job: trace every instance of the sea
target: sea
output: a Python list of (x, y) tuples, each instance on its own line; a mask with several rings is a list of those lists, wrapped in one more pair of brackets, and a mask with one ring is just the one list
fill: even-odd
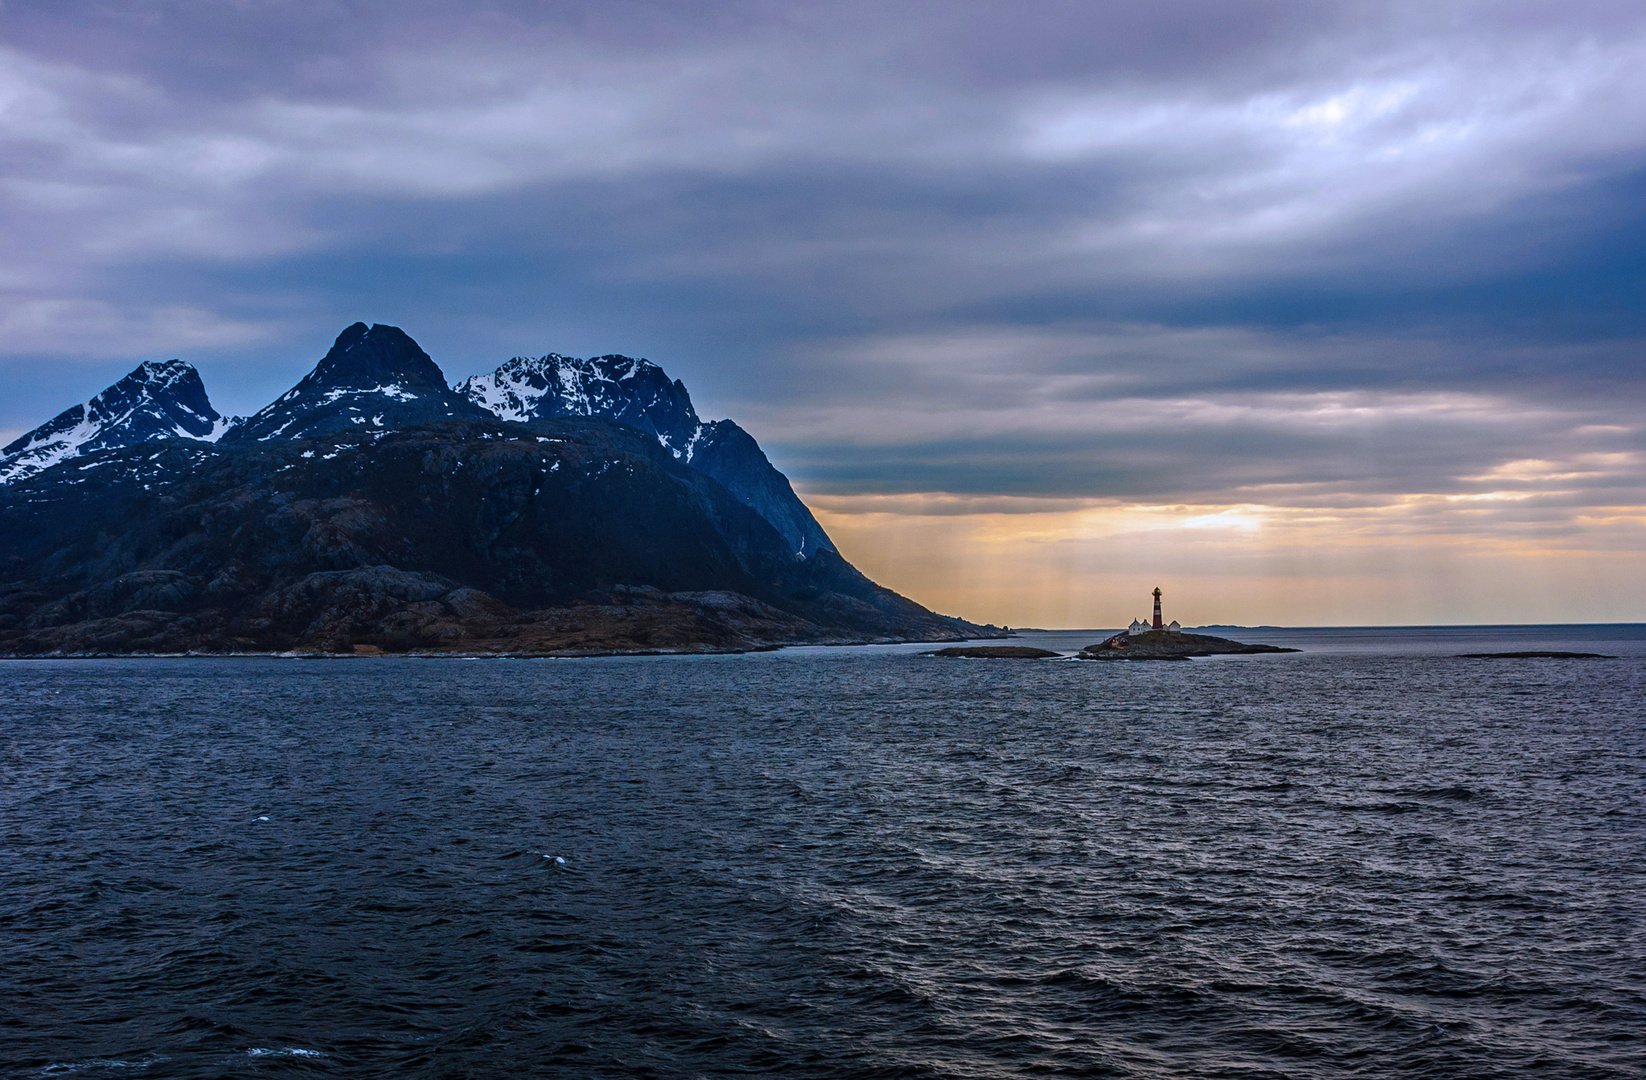
[[(560, 659), (110, 659), (0, 662), (0, 1076), (36, 1078), (305, 1077), (407, 1078), (640, 1077), (1639, 1078), (1646, 1075), (1646, 626), (1214, 630), (1303, 651), (1167, 663), (959, 660), (920, 655), (932, 646), (802, 648), (743, 655)], [(1012, 641), (1072, 653), (1106, 632), (1026, 633)], [(1463, 659), (1461, 653), (1544, 650), (1603, 653), (1608, 659)]]

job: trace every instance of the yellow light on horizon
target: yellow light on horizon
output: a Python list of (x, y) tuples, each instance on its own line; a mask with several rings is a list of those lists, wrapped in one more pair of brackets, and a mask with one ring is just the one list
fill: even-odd
[(967, 498), (935, 494), (809, 497), (808, 502), (845, 555), (872, 578), (941, 612), (996, 624), (1083, 627), (1122, 627), (1143, 612), (1147, 591), (1158, 583), (1166, 590), (1171, 616), (1183, 623), (1335, 625), (1633, 621), (1646, 615), (1646, 507), (1615, 507), (1598, 514), (1561, 514), (1550, 524), (1528, 508), (1538, 493), (1481, 492), (1469, 497), (1412, 494), (1370, 505), (1333, 508), (1248, 504), (1218, 506), (1127, 504), (1081, 500)]

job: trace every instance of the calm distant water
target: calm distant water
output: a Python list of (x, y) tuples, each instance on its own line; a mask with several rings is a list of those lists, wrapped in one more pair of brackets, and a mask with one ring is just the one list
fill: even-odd
[[(938, 661), (909, 648), (805, 649), (751, 656), (560, 661), (254, 660), (13, 662), (0, 664), (0, 1071), (18, 1077), (1387, 1077), (1642, 1077), (1646, 1060), (1646, 627), (1245, 632), (1307, 653), (1149, 665)], [(1616, 653), (1618, 660), (1467, 661), (1453, 653), (1533, 647)], [(1073, 651), (1097, 633), (1020, 638)]]

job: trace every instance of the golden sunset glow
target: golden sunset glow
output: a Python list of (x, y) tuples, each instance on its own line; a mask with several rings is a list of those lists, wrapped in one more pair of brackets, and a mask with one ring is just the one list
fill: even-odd
[(1165, 590), (1170, 615), (1186, 624), (1344, 625), (1628, 620), (1646, 586), (1646, 555), (1637, 544), (1646, 520), (1646, 506), (1589, 507), (1576, 516), (1502, 513), (1551, 498), (1524, 492), (1491, 492), (1478, 495), (1417, 495), (1359, 507), (1156, 505), (934, 496), (811, 497), (807, 500), (844, 555), (872, 577), (940, 611), (1012, 626), (1118, 627), (1147, 612), (1147, 592), (1157, 584)]

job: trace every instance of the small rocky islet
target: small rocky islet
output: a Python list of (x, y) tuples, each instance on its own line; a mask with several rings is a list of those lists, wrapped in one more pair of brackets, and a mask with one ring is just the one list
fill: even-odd
[(1214, 636), (1162, 630), (1152, 630), (1137, 634), (1124, 632), (1081, 650), (1078, 659), (1106, 661), (1181, 660), (1218, 655), (1293, 653), (1301, 650), (1264, 644), (1250, 644)]
[(1054, 651), (1024, 646), (958, 646), (929, 651), (922, 655), (928, 655), (947, 658), (976, 659), (1048, 659), (1059, 658), (1062, 654)]
[[(1262, 644), (1250, 644), (1213, 636), (1178, 632), (1151, 631), (1134, 635), (1123, 632), (1081, 650), (1073, 659), (1103, 661), (1186, 660), (1193, 658), (1220, 655), (1295, 653), (1301, 650)], [(1023, 660), (1060, 659), (1065, 655), (1054, 651), (1024, 646), (956, 646), (931, 651), (922, 654), (945, 658)]]

